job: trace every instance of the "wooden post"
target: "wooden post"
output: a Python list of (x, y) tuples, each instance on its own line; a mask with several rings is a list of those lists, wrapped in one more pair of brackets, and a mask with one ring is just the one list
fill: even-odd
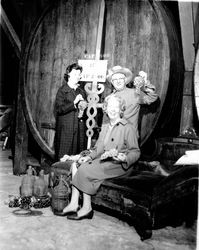
[(193, 14), (194, 30), (194, 40), (195, 50), (197, 50), (199, 43), (199, 3), (197, 0), (196, 2), (192, 2), (192, 10)]
[(102, 39), (103, 26), (104, 20), (105, 4), (104, 0), (102, 0), (100, 6), (100, 11), (98, 25), (97, 39), (96, 44), (96, 49), (95, 60), (100, 60), (101, 47)]
[[(96, 77), (92, 83), (92, 87), (91, 91), (88, 92), (88, 85), (84, 87), (87, 89), (88, 94), (89, 92), (88, 100), (90, 100), (88, 105), (87, 114), (89, 117), (86, 124), (87, 124), (87, 129), (88, 127), (87, 134), (88, 140), (87, 145), (87, 149), (90, 149), (91, 145), (91, 139), (93, 135), (93, 128), (95, 124), (94, 118), (97, 113), (97, 104), (99, 100), (98, 94), (103, 92), (104, 88), (99, 91), (97, 90), (98, 88), (98, 83)], [(95, 58), (95, 60), (100, 60), (101, 47), (102, 39), (103, 26), (104, 20), (105, 4), (104, 0), (102, 0), (100, 5), (99, 16), (98, 27), (96, 43)], [(93, 110), (93, 115), (91, 115), (91, 110)], [(91, 121), (91, 125), (90, 123)]]
[[(14, 158), (13, 173), (17, 175), (18, 175), (25, 172), (26, 168), (25, 163), (26, 159), (24, 155), (25, 154), (26, 156), (26, 152), (23, 150), (27, 148), (27, 131), (26, 126), (25, 119), (23, 115), (21, 101), (20, 82), (18, 79), (18, 87), (19, 85), (17, 98), (16, 117), (16, 125), (14, 151), (13, 150)], [(21, 43), (17, 35), (1, 5), (0, 4), (1, 10), (1, 24), (13, 47), (18, 58), (20, 59), (21, 53)]]
[[(19, 175), (26, 172), (26, 160), (28, 141), (28, 137), (27, 128), (22, 108), (21, 100), (20, 81), (20, 77), (19, 75), (18, 86), (18, 90), (16, 108), (16, 122), (15, 133), (14, 156), (13, 172), (15, 175)], [(11, 43), (13, 47), (18, 58), (20, 59), (21, 55), (21, 43), (6, 14), (1, 5), (1, 24)]]
[(15, 175), (19, 175), (25, 173), (26, 169), (26, 162), (28, 143), (28, 137), (27, 126), (25, 120), (25, 118), (23, 112), (21, 100), (21, 90), (19, 86), (18, 91), (17, 105), (16, 116), (16, 128), (15, 141), (14, 160), (13, 172)]
[[(27, 125), (26, 123), (22, 105), (21, 83), (22, 77), (22, 61), (20, 61), (19, 79), (18, 84), (18, 90), (16, 108), (16, 116), (15, 141), (14, 158), (13, 173), (16, 175), (24, 174), (26, 171), (26, 163), (28, 144), (28, 136)], [(23, 29), (22, 42), (22, 51), (24, 46), (24, 42), (26, 38), (26, 34), (29, 28), (30, 24), (31, 23), (28, 24), (26, 15), (25, 17), (24, 15)], [(24, 5), (24, 13), (28, 14), (27, 10)], [(28, 6), (27, 2), (25, 5)]]
[(198, 49), (195, 62), (194, 75), (194, 89), (195, 101), (195, 105), (197, 113), (198, 119), (199, 121), (199, 47)]
[(194, 22), (193, 24), (194, 17), (193, 19), (192, 3), (190, 2), (178, 2), (181, 31), (182, 41), (183, 52), (185, 67), (184, 80), (184, 84), (183, 97), (181, 114), (180, 135), (185, 135), (189, 129), (193, 129), (194, 131), (193, 116), (193, 71), (195, 55), (194, 40)]
[(186, 134), (187, 129), (193, 128), (193, 83), (192, 85), (193, 77), (193, 72), (191, 71), (185, 71), (184, 76), (184, 81), (183, 96), (181, 114), (180, 133), (180, 135), (182, 135)]

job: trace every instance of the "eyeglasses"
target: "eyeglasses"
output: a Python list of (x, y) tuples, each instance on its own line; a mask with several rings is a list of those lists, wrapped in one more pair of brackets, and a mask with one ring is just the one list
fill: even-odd
[(125, 77), (122, 78), (114, 79), (112, 79), (113, 84), (114, 83), (119, 82), (121, 81), (124, 81), (125, 79)]

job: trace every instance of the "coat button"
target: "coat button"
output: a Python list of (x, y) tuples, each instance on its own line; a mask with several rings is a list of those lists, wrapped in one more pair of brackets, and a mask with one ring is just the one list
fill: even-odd
[(114, 141), (114, 138), (112, 138), (111, 141)]

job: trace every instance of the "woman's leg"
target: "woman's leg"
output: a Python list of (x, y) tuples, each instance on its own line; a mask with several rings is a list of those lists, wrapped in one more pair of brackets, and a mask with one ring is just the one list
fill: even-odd
[[(72, 186), (72, 190), (71, 199), (70, 203), (63, 209), (63, 212), (73, 211), (77, 210), (79, 201), (79, 191), (76, 187)], [(74, 176), (77, 171), (76, 163), (74, 161), (71, 166), (72, 178), (72, 180)]]
[(67, 216), (68, 219), (73, 220), (92, 219), (93, 217), (93, 215), (94, 213), (91, 206), (91, 196), (85, 193), (83, 193), (83, 205), (82, 207), (78, 212)]
[(79, 199), (79, 190), (75, 187), (73, 185), (72, 190), (71, 200), (70, 202), (63, 210), (64, 213), (71, 211), (76, 211), (78, 207)]
[(87, 214), (92, 210), (91, 201), (91, 196), (87, 194), (83, 193), (83, 204), (82, 208), (78, 211), (78, 216), (83, 216)]
[(71, 166), (72, 178), (72, 180), (77, 171), (77, 167), (76, 164), (77, 166), (76, 162), (73, 162)]

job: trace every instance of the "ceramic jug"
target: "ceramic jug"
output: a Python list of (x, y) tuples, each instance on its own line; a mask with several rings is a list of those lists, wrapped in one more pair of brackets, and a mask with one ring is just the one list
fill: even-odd
[(69, 202), (69, 198), (71, 191), (70, 187), (69, 180), (62, 175), (60, 175), (59, 180), (59, 184), (56, 186), (55, 186), (53, 190), (52, 195), (51, 205), (53, 212), (61, 211), (67, 206)]

